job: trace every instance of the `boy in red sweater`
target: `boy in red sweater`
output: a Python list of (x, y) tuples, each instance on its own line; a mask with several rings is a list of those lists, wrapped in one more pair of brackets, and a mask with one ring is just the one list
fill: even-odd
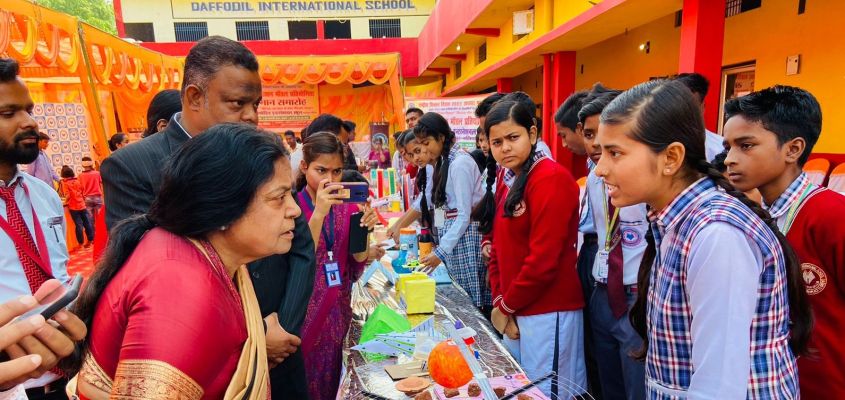
[(577, 236), (579, 189), (568, 171), (536, 149), (537, 131), (531, 111), (523, 104), (512, 101), (499, 101), (486, 116), (485, 127), (493, 156), (502, 167), (516, 173), (516, 178), (510, 187), (500, 178), (494, 198), (492, 191), (492, 180), (488, 181), (487, 191), (474, 216), (480, 223), (480, 230), (485, 233), (493, 232), (489, 271), (489, 279), (494, 300), (491, 319), (495, 328), (505, 335), (505, 345), (523, 368), (530, 379), (537, 379), (552, 371), (557, 372), (559, 378), (539, 386), (549, 398), (570, 398), (586, 393), (586, 377), (583, 346), (583, 297), (577, 273), (575, 244)]
[(731, 183), (739, 190), (746, 191), (757, 188), (762, 195), (764, 204), (792, 246), (802, 266), (802, 276), (813, 308), (815, 324), (810, 347), (816, 354), (798, 359), (799, 380), (802, 397), (809, 399), (845, 399), (845, 371), (842, 364), (845, 359), (845, 345), (839, 336), (845, 331), (845, 219), (845, 197), (833, 191), (810, 183), (802, 169), (820, 135), (822, 119), (820, 107), (813, 95), (802, 89), (786, 86), (775, 86), (729, 101), (725, 107), (727, 121), (724, 127), (725, 142), (728, 152), (725, 162)]

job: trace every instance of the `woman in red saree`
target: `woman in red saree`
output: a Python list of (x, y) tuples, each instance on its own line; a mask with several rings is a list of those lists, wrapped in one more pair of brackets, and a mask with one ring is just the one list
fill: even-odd
[(221, 124), (188, 141), (165, 166), (161, 189), (149, 213), (122, 222), (113, 229), (106, 254), (75, 308), (79, 316), (88, 324), (89, 334), (71, 370), (78, 373), (68, 391), (82, 399), (268, 399), (269, 394), (263, 322), (245, 265), (251, 261), (290, 250), (295, 218), (301, 213), (291, 194), (290, 164), (279, 137), (242, 124)]

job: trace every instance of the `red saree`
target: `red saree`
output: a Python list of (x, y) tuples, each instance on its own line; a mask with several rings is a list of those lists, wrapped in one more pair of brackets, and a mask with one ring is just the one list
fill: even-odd
[[(211, 266), (209, 260), (192, 242), (157, 228), (147, 233), (126, 263), (108, 285), (100, 298), (90, 332), (90, 353), (78, 377), (80, 391), (92, 386), (101, 392), (110, 393), (111, 398), (177, 399), (223, 399), (233, 378), (246, 342), (249, 338), (244, 311), (237, 294)], [(263, 330), (260, 342), (263, 349)]]

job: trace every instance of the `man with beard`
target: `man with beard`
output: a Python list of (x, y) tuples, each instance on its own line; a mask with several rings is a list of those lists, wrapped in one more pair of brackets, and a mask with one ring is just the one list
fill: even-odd
[[(19, 66), (14, 60), (0, 58), (0, 304), (16, 299), (35, 305), (31, 296), (46, 281), (55, 278), (61, 281), (67, 281), (66, 267), (68, 256), (65, 240), (65, 227), (63, 206), (57, 194), (47, 183), (18, 170), (18, 164), (30, 164), (39, 156), (38, 127), (31, 114), (34, 105), (26, 85), (18, 78)], [(85, 325), (69, 311), (61, 311), (52, 317), (56, 325), (44, 324), (43, 318), (36, 322), (44, 325), (33, 334), (0, 350), (0, 397), (16, 383), (24, 382), (28, 399), (67, 399), (64, 391), (65, 379), (52, 370), (60, 359), (70, 354), (76, 341), (82, 340), (86, 333)], [(3, 362), (20, 358), (28, 359), (12, 363)]]

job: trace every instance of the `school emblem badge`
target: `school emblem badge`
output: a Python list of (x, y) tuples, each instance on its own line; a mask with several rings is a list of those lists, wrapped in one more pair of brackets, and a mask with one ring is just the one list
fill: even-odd
[(636, 229), (632, 228), (622, 228), (621, 233), (621, 237), (623, 245), (629, 247), (634, 247), (639, 245), (642, 241), (642, 237), (640, 233)]
[(828, 279), (824, 270), (813, 264), (807, 263), (802, 263), (802, 275), (806, 288), (806, 292), (810, 295), (815, 295), (821, 293), (825, 288), (828, 282)]
[(527, 208), (526, 204), (523, 200), (514, 208), (513, 215), (514, 217), (518, 217), (522, 215), (526, 212)]

